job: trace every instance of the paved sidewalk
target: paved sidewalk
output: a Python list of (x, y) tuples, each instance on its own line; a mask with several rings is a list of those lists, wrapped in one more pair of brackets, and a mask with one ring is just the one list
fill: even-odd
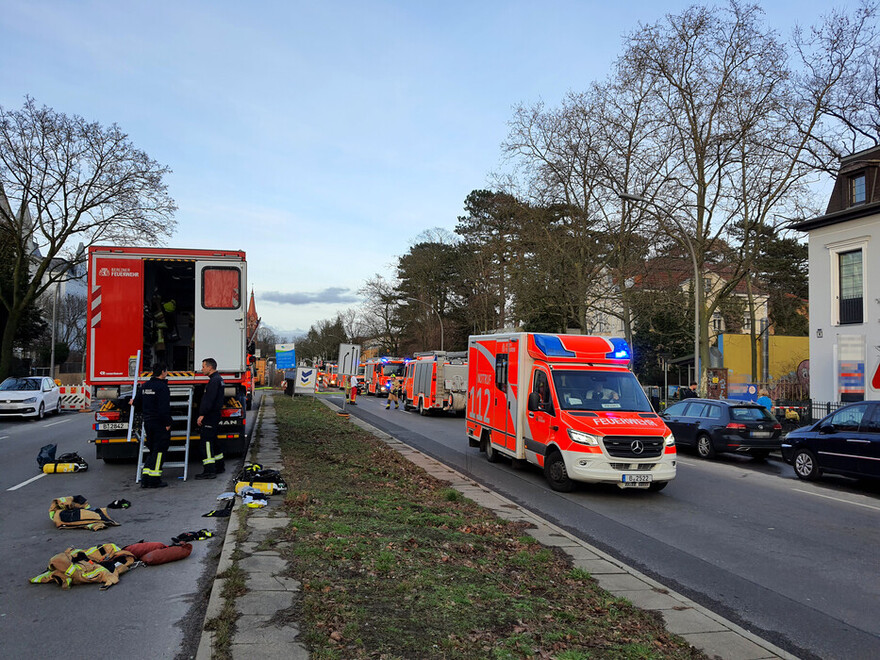
[[(376, 436), (409, 460), (479, 504), (507, 520), (525, 521), (534, 526), (528, 533), (544, 545), (557, 547), (571, 556), (574, 565), (590, 573), (602, 587), (615, 596), (625, 598), (642, 609), (659, 611), (663, 616), (668, 630), (679, 635), (709, 656), (729, 660), (798, 659), (790, 654), (670, 589), (513, 502), (352, 415), (351, 422)], [(299, 630), (295, 623), (275, 623), (272, 618), (293, 605), (300, 587), (296, 580), (280, 576), (287, 567), (276, 551), (256, 551), (260, 542), (287, 524), (286, 517), (273, 518), (273, 508), (281, 498), (277, 497), (266, 508), (249, 511), (246, 524), (251, 533), (248, 542), (240, 544), (238, 566), (247, 573), (248, 594), (235, 600), (240, 615), (232, 647), (233, 658), (259, 657), (263, 660), (278, 658), (297, 660), (309, 658), (308, 651), (296, 641)], [(268, 395), (263, 402), (249, 460), (270, 468), (280, 466), (280, 451), (277, 444), (274, 403)], [(217, 574), (221, 574), (230, 567), (237, 541), (239, 500), (237, 500), (226, 535)], [(217, 616), (222, 606), (220, 595), (224, 580), (217, 578), (214, 583), (205, 621)], [(212, 632), (203, 632), (196, 660), (206, 660), (211, 657)], [(320, 400), (332, 409), (339, 409), (324, 398)]]

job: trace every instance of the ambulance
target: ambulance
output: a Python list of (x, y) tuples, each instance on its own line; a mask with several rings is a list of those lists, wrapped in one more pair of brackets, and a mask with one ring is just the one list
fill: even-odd
[(491, 463), (506, 457), (540, 466), (552, 490), (570, 492), (578, 482), (615, 484), (619, 487), (660, 491), (676, 476), (676, 449), (672, 433), (654, 411), (630, 368), (631, 351), (624, 339), (579, 335), (522, 333), (470, 336), (468, 348), (468, 388), (466, 427), (470, 445), (485, 453)]
[(404, 404), (405, 409), (416, 408), (422, 416), (435, 412), (464, 413), (467, 402), (467, 352), (432, 351), (414, 354), (414, 359), (407, 364), (404, 378), (406, 394)]
[(201, 360), (214, 357), (226, 388), (218, 435), (231, 456), (246, 451), (245, 414), (247, 395), (246, 325), (245, 320), (246, 263), (245, 252), (171, 248), (94, 246), (88, 252), (87, 353), (87, 384), (101, 404), (95, 415), (96, 458), (106, 460), (137, 459), (139, 451), (140, 424), (129, 431), (129, 400), (134, 384), (149, 379), (154, 364), (162, 363), (167, 366), (172, 409), (172, 445), (188, 445), (198, 439), (197, 410), (208, 378), (201, 373)]

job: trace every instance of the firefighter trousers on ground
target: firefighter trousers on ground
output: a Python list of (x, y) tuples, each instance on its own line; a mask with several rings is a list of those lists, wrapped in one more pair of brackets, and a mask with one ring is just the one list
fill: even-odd
[(95, 531), (101, 530), (108, 526), (115, 526), (119, 524), (109, 517), (105, 508), (92, 509), (85, 498), (80, 495), (75, 496), (67, 496), (54, 499), (50, 505), (49, 516), (57, 528), (83, 528)]
[(161, 480), (163, 458), (167, 454), (170, 444), (170, 433), (161, 422), (157, 423), (145, 423), (146, 439), (145, 443), (150, 452), (148, 459), (143, 468), (141, 479), (141, 486), (145, 488), (157, 488), (166, 484)]
[(136, 556), (112, 543), (105, 543), (85, 550), (70, 548), (52, 557), (49, 562), (47, 571), (30, 579), (31, 584), (55, 583), (65, 590), (76, 584), (101, 584), (101, 590), (106, 589), (119, 582), (119, 576), (130, 569), (136, 563)]
[(200, 435), (203, 447), (203, 475), (215, 475), (225, 472), (225, 467), (223, 450), (217, 435), (217, 427), (213, 425), (203, 424), (201, 428)]

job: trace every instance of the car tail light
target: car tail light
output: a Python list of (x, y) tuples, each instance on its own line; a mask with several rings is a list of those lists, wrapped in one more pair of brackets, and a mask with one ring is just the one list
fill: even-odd
[(727, 430), (728, 429), (735, 430), (746, 430), (747, 426), (743, 423), (739, 423), (731, 422), (726, 425)]
[(95, 413), (95, 417), (96, 421), (100, 422), (104, 422), (119, 421), (122, 417), (122, 413), (118, 411), (108, 411), (102, 412), (100, 411)]
[(228, 408), (221, 410), (221, 417), (230, 418), (241, 417), (241, 408)]
[(782, 429), (782, 425), (778, 422), (774, 424), (773, 429), (774, 430), (780, 430)]

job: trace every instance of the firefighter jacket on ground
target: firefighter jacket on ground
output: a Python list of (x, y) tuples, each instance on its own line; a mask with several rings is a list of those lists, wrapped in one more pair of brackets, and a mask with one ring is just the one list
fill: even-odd
[(199, 415), (204, 417), (203, 423), (206, 425), (215, 426), (219, 422), (221, 409), (224, 399), (224, 382), (218, 371), (214, 371), (210, 376), (200, 403), (199, 410)]
[(86, 499), (80, 495), (75, 496), (67, 496), (54, 499), (50, 506), (49, 515), (57, 528), (85, 528), (96, 532), (108, 526), (118, 526), (119, 524), (110, 518), (105, 508), (101, 508), (92, 510)]
[(170, 391), (166, 381), (156, 377), (151, 377), (145, 384), (139, 387), (134, 402), (135, 408), (142, 412), (144, 424), (154, 422), (166, 427), (171, 426), (172, 422), (170, 403)]
[(137, 560), (136, 556), (111, 542), (85, 549), (70, 548), (53, 556), (49, 562), (47, 571), (30, 579), (33, 584), (55, 583), (65, 590), (76, 584), (101, 584), (101, 590), (106, 589), (119, 582), (119, 576), (131, 568)]

